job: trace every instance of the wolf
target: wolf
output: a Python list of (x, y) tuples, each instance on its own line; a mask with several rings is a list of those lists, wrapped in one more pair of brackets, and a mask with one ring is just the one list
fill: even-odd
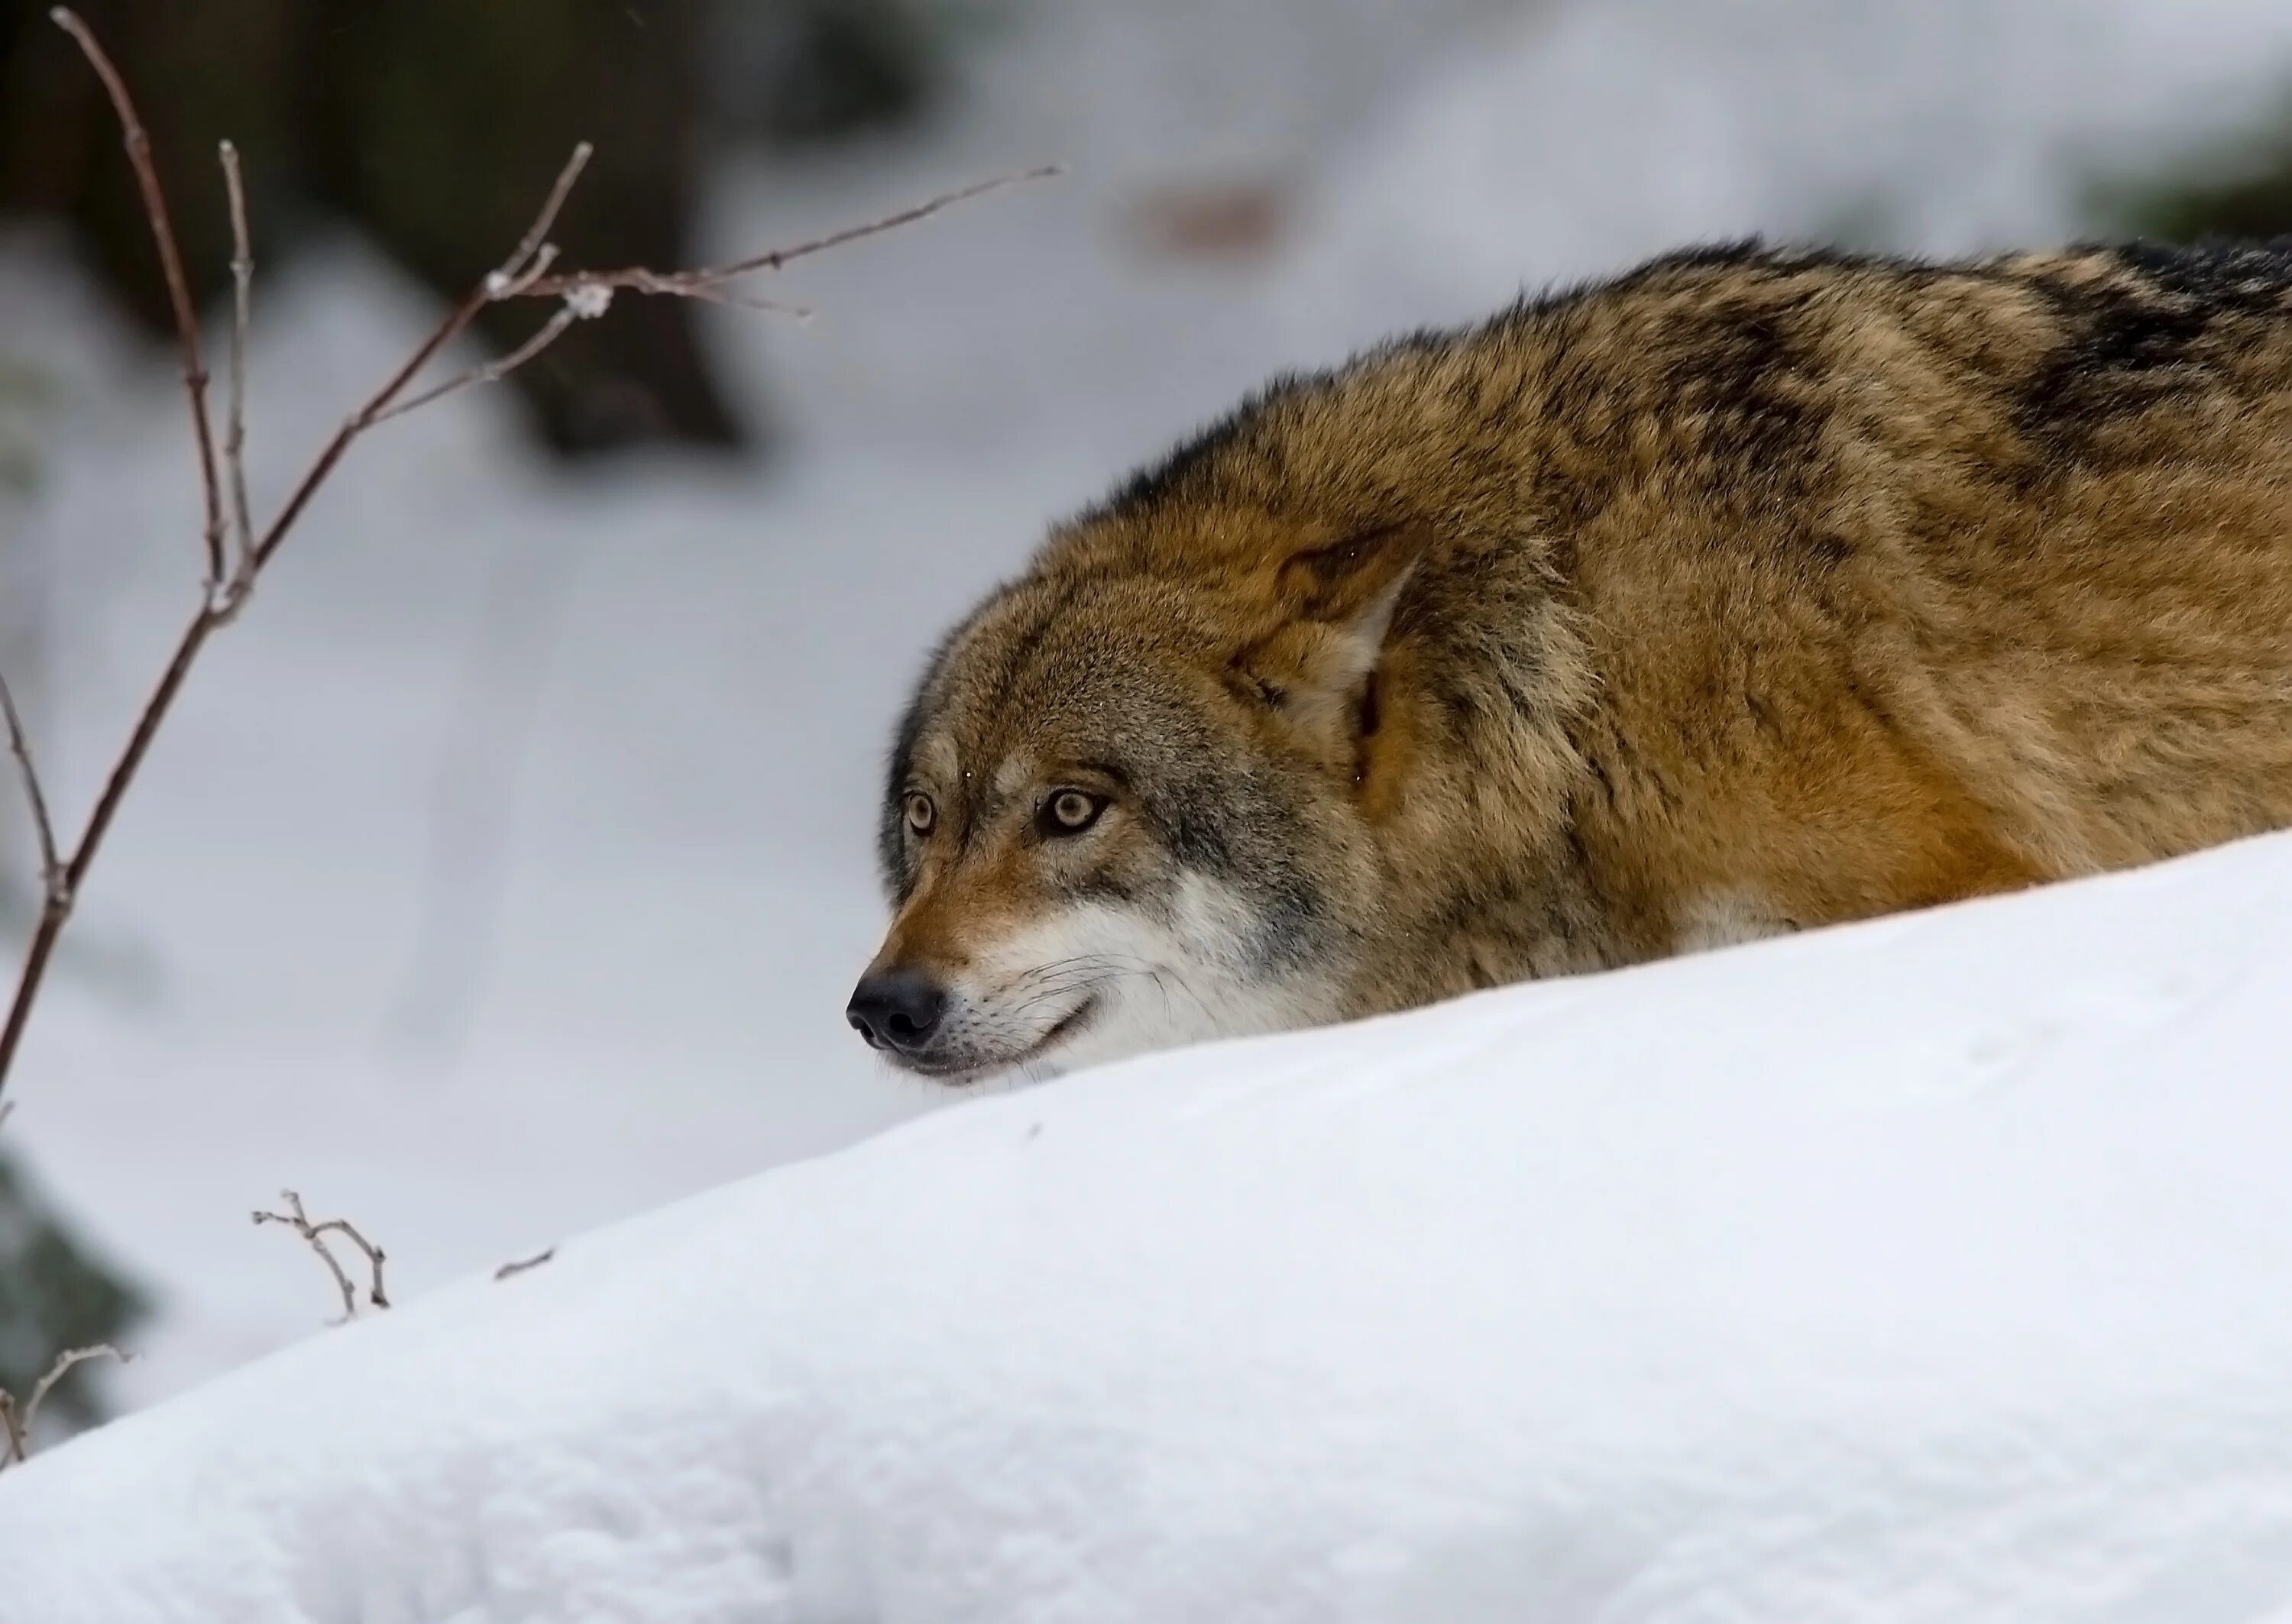
[(1477, 326), (1405, 336), (1329, 371), (1283, 379), (1052, 534), (1023, 575), (989, 595), (932, 657), (892, 750), (878, 844), (895, 917), (846, 1011), (860, 1034), (903, 1067), (954, 1083), (1041, 1062), (1061, 1068), (1183, 1042), (1366, 1017), (1520, 980), (1578, 973), (2125, 867), (2292, 824), (2292, 239), (2240, 246), (2088, 246), (1941, 264), (1739, 244), (1671, 254), (1609, 281), (1522, 301)]

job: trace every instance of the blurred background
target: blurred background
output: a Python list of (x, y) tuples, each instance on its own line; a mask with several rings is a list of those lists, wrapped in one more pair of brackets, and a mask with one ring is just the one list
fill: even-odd
[[(791, 243), (993, 173), (1056, 161), (1070, 171), (795, 267), (752, 291), (815, 310), (811, 320), (627, 297), (510, 383), (462, 392), (363, 441), (194, 678), (96, 868), (8, 1090), (17, 1109), (0, 1131), (0, 1385), (21, 1388), (56, 1347), (109, 1336), (143, 1357), (63, 1393), (74, 1419), (151, 1400), (317, 1329), (335, 1300), (314, 1259), (247, 1215), (288, 1185), (386, 1245), (400, 1298), (620, 1216), (853, 1140), (942, 1102), (874, 1064), (840, 1013), (882, 923), (869, 839), (889, 725), (932, 639), (1064, 512), (1279, 368), (1329, 362), (1395, 328), (1455, 320), (1689, 239), (1762, 233), (1949, 253), (2086, 236), (2292, 231), (2292, 10), (2279, 0), (114, 0), (85, 7), (143, 100), (197, 288), (213, 316), (230, 283), (216, 138), (246, 151), (260, 259), (249, 419), (256, 505), (272, 508), (327, 433), (519, 234), (575, 139), (601, 149), (557, 235), (570, 265), (694, 264)], [(108, 110), (40, 0), (0, 0), (0, 663), (24, 703), (61, 818), (75, 828), (197, 598), (198, 489), (151, 254)], [(0, 926), (12, 970), (37, 900), (30, 835), (11, 784), (0, 796)], [(510, 307), (450, 364), (516, 342), (545, 311)]]

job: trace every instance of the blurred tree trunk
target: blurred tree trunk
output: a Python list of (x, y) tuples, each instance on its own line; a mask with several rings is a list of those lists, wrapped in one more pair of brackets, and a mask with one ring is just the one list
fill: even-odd
[(785, 146), (803, 146), (906, 120), (929, 102), (948, 47), (942, 7), (928, 0), (717, 0), (706, 57), (712, 105), (719, 119), (733, 130)]
[[(698, 112), (698, 6), (690, 0), (327, 0), (310, 84), (320, 89), (309, 115), (319, 195), (362, 223), (430, 285), (464, 290), (504, 259), (577, 141), (591, 140), (598, 150), (553, 234), (569, 265), (674, 267), (690, 261)], [(730, 445), (740, 433), (696, 345), (693, 305), (671, 299), (623, 299), (606, 318), (577, 326), (522, 376), (552, 443), (574, 450), (654, 438)], [(550, 313), (538, 302), (489, 307), (479, 326), (493, 345), (505, 350), (529, 335)]]
[[(129, 1335), (149, 1312), (144, 1295), (74, 1241), (39, 1192), (0, 1146), (0, 1386), (23, 1401), (61, 1353), (106, 1342), (130, 1352)], [(105, 1419), (99, 1367), (82, 1367), (59, 1384), (43, 1408), (43, 1419), (69, 1432)]]
[[(147, 120), (196, 296), (208, 302), (227, 288), (230, 241), (214, 151), (227, 134), (245, 154), (260, 254), (267, 259), (315, 205), (347, 213), (396, 260), (444, 297), (457, 298), (514, 245), (577, 140), (592, 140), (599, 151), (556, 234), (571, 264), (676, 266), (688, 253), (698, 130), (700, 0), (83, 0), (81, 9), (130, 82)], [(80, 229), (100, 272), (146, 326), (165, 329), (165, 293), (109, 109), (69, 40), (46, 20), (46, 0), (0, 0), (0, 209), (61, 213)], [(627, 299), (602, 320), (583, 324), (516, 382), (550, 445), (573, 452), (651, 438), (730, 445), (742, 434), (695, 342), (693, 307), (680, 301)], [(482, 336), (505, 349), (547, 316), (538, 305), (488, 310)]]
[[(227, 135), (242, 149), (259, 260), (268, 264), (318, 210), (343, 213), (442, 298), (458, 298), (514, 245), (576, 141), (591, 140), (598, 151), (556, 233), (571, 265), (674, 267), (690, 261), (695, 172), (711, 127), (738, 128), (785, 142), (818, 140), (903, 117), (920, 104), (935, 83), (939, 45), (916, 0), (79, 0), (79, 9), (117, 60), (144, 111), (194, 292), (204, 306), (227, 289), (230, 247), (214, 144)], [(101, 88), (47, 15), (49, 0), (0, 0), (0, 211), (60, 214), (76, 224), (100, 274), (141, 322), (163, 333), (169, 309), (137, 193)], [(604, 319), (583, 323), (513, 381), (548, 444), (571, 454), (651, 438), (728, 446), (746, 438), (696, 338), (696, 308), (681, 300), (622, 299)], [(497, 350), (514, 346), (548, 315), (538, 304), (489, 309), (480, 331)]]

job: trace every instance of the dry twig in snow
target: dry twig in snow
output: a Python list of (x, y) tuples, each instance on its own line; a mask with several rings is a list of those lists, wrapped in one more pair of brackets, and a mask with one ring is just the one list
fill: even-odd
[(496, 1282), (504, 1281), (548, 1263), (553, 1258), (556, 1248), (553, 1246), (528, 1258), (507, 1262), (498, 1266), (492, 1276)]
[[(49, 14), (72, 37), (100, 80), (115, 112), (166, 281), (197, 446), (204, 506), (205, 589), (68, 856), (55, 840), (31, 752), (12, 698), (5, 704), (9, 739), (34, 809), (45, 877), (45, 898), (0, 1036), (0, 1090), (5, 1083), (56, 945), (88, 872), (151, 744), (208, 638), (244, 607), (255, 582), (352, 444), (375, 424), (471, 384), (496, 381), (538, 355), (575, 322), (604, 315), (617, 290), (751, 304), (726, 288), (732, 280), (908, 223), (996, 187), (1055, 173), (1048, 169), (989, 181), (807, 243), (718, 268), (666, 272), (639, 267), (602, 272), (553, 273), (558, 252), (547, 237), (591, 153), (586, 142), (576, 147), (513, 254), (452, 308), (401, 365), (341, 426), (313, 459), (269, 524), (258, 528), (246, 499), (244, 464), (245, 359), (253, 267), (238, 153), (227, 141), (220, 151), (232, 229), (234, 292), (224, 435), (219, 457), (199, 331), (149, 138), (123, 78), (84, 20), (66, 7)], [(517, 298), (552, 298), (561, 304), (534, 336), (512, 352), (408, 397), (417, 380), (489, 303)]]
[(106, 1343), (71, 1349), (61, 1354), (36, 1384), (20, 1410), (12, 1395), (0, 1388), (0, 1470), (28, 1459), (29, 1433), (48, 1395), (61, 1379), (78, 1364), (103, 1357), (125, 1364), (132, 1356)]
[(286, 1212), (254, 1211), (251, 1218), (257, 1226), (269, 1223), (286, 1225), (301, 1235), (327, 1265), (343, 1299), (343, 1314), (336, 1324), (355, 1318), (359, 1307), (357, 1290), (349, 1275), (323, 1238), (329, 1233), (340, 1234), (364, 1254), (369, 1268), (368, 1300), (375, 1308), (389, 1308), (383, 1277), (385, 1253), (368, 1241), (347, 1219), (335, 1218), (314, 1223), (308, 1218), (301, 1196), (290, 1188), (280, 1193)]

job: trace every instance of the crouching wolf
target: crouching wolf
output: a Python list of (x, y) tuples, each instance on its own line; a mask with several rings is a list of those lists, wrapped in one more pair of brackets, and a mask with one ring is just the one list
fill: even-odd
[(1733, 247), (1674, 255), (1602, 285), (1526, 301), (1470, 330), (1406, 337), (1328, 373), (1282, 381), (1051, 536), (1027, 572), (982, 604), (939, 651), (897, 735), (880, 836), (896, 917), (848, 1012), (868, 1040), (914, 1071), (956, 1081), (1042, 1057), (1069, 1065), (1206, 1037), (1295, 1026), (2128, 865), (2292, 823), (2292, 240), (2231, 249), (2094, 248), (1939, 265)]

